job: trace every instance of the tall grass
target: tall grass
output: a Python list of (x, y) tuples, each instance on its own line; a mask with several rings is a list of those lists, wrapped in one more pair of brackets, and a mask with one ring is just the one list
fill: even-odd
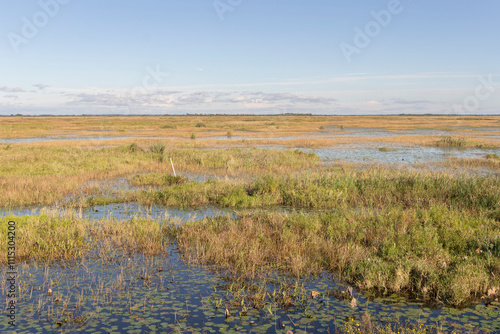
[[(7, 238), (7, 223), (14, 220), (16, 228), (15, 234), (16, 240), (16, 254), (17, 260), (29, 260), (35, 258), (42, 261), (61, 260), (68, 260), (82, 255), (87, 250), (86, 233), (85, 225), (83, 221), (70, 218), (57, 218), (51, 215), (44, 214), (44, 215), (29, 217), (8, 217), (0, 218), (0, 234), (3, 238)], [(0, 252), (7, 255), (7, 243), (3, 240), (0, 244)], [(6, 256), (0, 256), (0, 264), (6, 264)]]
[[(139, 253), (147, 255), (155, 255), (164, 252), (164, 230), (167, 225), (162, 226), (157, 222), (153, 220), (134, 218), (123, 221), (104, 219), (94, 222), (90, 222), (70, 216), (50, 214), (42, 214), (37, 216), (23, 217), (16, 217), (12, 216), (0, 218), (0, 235), (7, 239), (7, 226), (9, 221), (14, 221), (16, 228), (16, 261), (36, 260), (42, 262), (74, 260), (92, 254), (103, 257), (119, 254)], [(7, 254), (7, 242), (1, 242), (0, 247), (0, 252)], [(0, 265), (6, 264), (7, 257), (3, 255), (0, 259)]]
[(209, 218), (179, 226), (171, 236), (175, 237), (187, 260), (197, 263), (211, 263), (236, 272), (252, 279), (264, 270), (281, 269), (298, 276), (329, 270), (362, 289), (388, 293), (406, 293), (419, 298), (444, 301), (456, 305), (464, 303), (472, 298), (486, 295), (489, 288), (500, 286), (500, 223), (485, 216), (453, 210), (444, 205), (436, 205), (427, 209), (419, 208), (406, 209), (401, 206), (378, 210), (358, 211), (341, 209), (321, 214), (294, 214), (260, 213), (247, 215), (235, 220), (228, 217)]
[(462, 210), (497, 212), (500, 206), (500, 180), (486, 177), (454, 177), (443, 175), (406, 172), (398, 172), (388, 169), (366, 171), (338, 170), (327, 172), (310, 172), (287, 176), (268, 175), (246, 183), (231, 181), (211, 181), (204, 183), (195, 183), (172, 187), (161, 191), (141, 192), (136, 199), (149, 203), (162, 203), (167, 205), (196, 206), (209, 204), (241, 208), (254, 207), (284, 206), (309, 209), (320, 208), (356, 207), (381, 208), (390, 206), (415, 207), (427, 208), (437, 204), (442, 204)]

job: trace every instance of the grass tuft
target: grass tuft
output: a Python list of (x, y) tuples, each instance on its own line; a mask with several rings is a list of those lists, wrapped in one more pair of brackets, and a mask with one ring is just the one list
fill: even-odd
[(173, 124), (167, 124), (160, 126), (160, 129), (177, 129), (177, 125)]
[(185, 177), (180, 175), (176, 176), (170, 174), (158, 173), (152, 173), (148, 174), (143, 174), (135, 175), (132, 179), (130, 183), (135, 186), (148, 186), (146, 185), (155, 186), (167, 186), (180, 185), (185, 183), (189, 180)]
[(153, 153), (163, 155), (165, 151), (166, 146), (162, 143), (158, 143), (153, 145), (152, 144), (149, 149), (151, 153)]

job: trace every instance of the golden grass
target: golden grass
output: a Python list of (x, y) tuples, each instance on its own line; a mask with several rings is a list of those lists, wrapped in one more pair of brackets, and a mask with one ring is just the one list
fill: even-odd
[[(248, 136), (266, 137), (296, 135), (312, 132), (318, 133), (320, 128), (340, 133), (343, 125), (345, 133), (354, 128), (386, 129), (390, 131), (420, 129), (453, 129), (459, 127), (484, 128), (498, 128), (500, 124), (500, 116), (461, 117), (455, 116), (132, 116), (128, 117), (122, 116), (103, 117), (91, 116), (87, 117), (71, 116), (64, 117), (0, 117), (0, 138), (27, 138), (45, 136), (134, 136), (142, 137), (153, 136), (171, 136), (183, 138), (189, 138), (194, 131), (198, 139), (209, 136), (224, 136), (231, 130), (233, 136), (243, 135)], [(201, 124), (205, 127), (197, 126)]]
[(146, 147), (134, 144), (115, 147), (101, 147), (97, 146), (75, 147), (57, 142), (48, 144), (17, 144), (3, 150), (0, 160), (0, 207), (8, 207), (38, 205), (45, 205), (63, 201), (73, 195), (87, 196), (99, 191), (98, 187), (91, 185), (88, 181), (113, 179), (121, 177), (131, 177), (138, 173), (153, 173), (172, 174), (172, 168), (169, 159), (172, 158), (178, 173), (202, 173), (206, 175), (218, 174), (224, 176), (261, 175), (272, 171), (278, 174), (288, 173), (292, 171), (310, 169), (319, 165), (319, 160), (315, 155), (296, 151), (253, 149), (202, 150), (190, 148), (175, 149), (172, 145)]
[(494, 171), (500, 171), (500, 160), (484, 158), (475, 158), (461, 159), (454, 158), (446, 160), (447, 161), (437, 163), (438, 166), (453, 167), (481, 168), (485, 168)]

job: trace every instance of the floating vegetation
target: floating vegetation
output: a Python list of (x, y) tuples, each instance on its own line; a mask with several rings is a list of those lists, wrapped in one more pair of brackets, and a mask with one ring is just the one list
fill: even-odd
[(384, 147), (380, 147), (378, 150), (381, 152), (383, 152), (396, 151), (396, 149), (392, 148)]

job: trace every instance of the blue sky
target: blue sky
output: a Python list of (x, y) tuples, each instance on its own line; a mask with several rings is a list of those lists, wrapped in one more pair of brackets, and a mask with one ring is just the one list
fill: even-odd
[(114, 114), (256, 113), (307, 112), (325, 114), (445, 113), (480, 114), (500, 113), (500, 44), (498, 39), (500, 2), (496, 0), (471, 1), (459, 0), (426, 1), (422, 0), (350, 0), (145, 0), (141, 1), (115, 0), (56, 0), (22, 1), (0, 0), (0, 114)]

